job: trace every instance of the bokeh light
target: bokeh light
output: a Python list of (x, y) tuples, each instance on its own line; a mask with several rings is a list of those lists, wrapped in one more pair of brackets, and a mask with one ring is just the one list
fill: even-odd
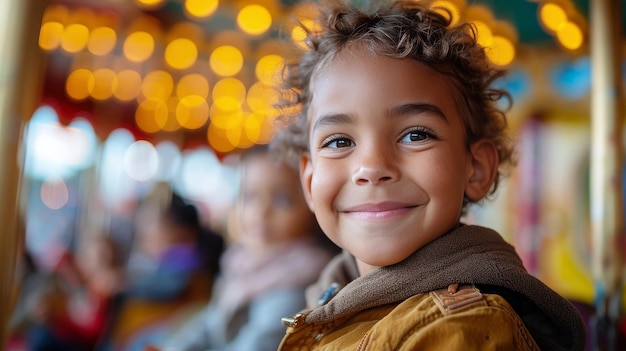
[(145, 132), (150, 133), (155, 133), (161, 130), (167, 121), (168, 115), (168, 107), (164, 100), (152, 98), (148, 98), (140, 103), (135, 112), (135, 122), (138, 127)]
[(279, 94), (277, 90), (269, 86), (265, 85), (261, 83), (254, 83), (250, 88), (248, 92), (246, 100), (249, 108), (253, 111), (268, 113), (273, 109), (275, 104), (279, 102)]
[(208, 98), (209, 94), (209, 83), (205, 76), (196, 73), (192, 73), (184, 76), (179, 80), (176, 86), (176, 93), (177, 97), (182, 98), (186, 96), (193, 95), (197, 95), (203, 97), (204, 99)]
[(218, 127), (214, 124), (212, 122), (209, 126), (207, 133), (207, 138), (209, 143), (212, 148), (218, 152), (227, 153), (232, 151), (237, 147), (229, 141), (226, 134), (226, 130)]
[(491, 62), (497, 65), (501, 66), (505, 66), (511, 63), (515, 57), (515, 47), (512, 42), (508, 39), (504, 37), (495, 35), (492, 39), (492, 46), (486, 50), (486, 53)]
[(103, 68), (93, 71), (93, 77), (94, 83), (91, 87), (90, 93), (91, 97), (97, 100), (104, 100), (108, 99), (113, 96), (113, 91), (117, 89), (118, 81), (116, 73), (112, 70), (108, 68)]
[(71, 72), (68, 77), (66, 81), (66, 92), (69, 97), (76, 100), (83, 100), (89, 97), (91, 91), (93, 91), (93, 86), (95, 81), (93, 77), (93, 73), (89, 70), (83, 68), (79, 68)]
[(117, 36), (115, 31), (113, 28), (102, 26), (104, 27), (98, 27), (92, 30), (90, 34), (89, 40), (87, 46), (88, 51), (95, 55), (99, 56), (103, 56), (109, 54), (114, 48), (116, 44)]
[(492, 32), (490, 28), (486, 23), (481, 21), (476, 20), (472, 22), (476, 28), (477, 40), (478, 44), (484, 47), (491, 47), (493, 44), (493, 36)]
[(214, 14), (217, 9), (219, 5), (219, 0), (185, 0), (184, 5), (185, 12), (191, 17), (200, 18), (206, 18)]
[[(139, 93), (141, 92), (142, 82), (142, 78), (140, 74), (136, 71), (131, 69), (124, 69), (117, 73), (117, 79), (118, 83), (113, 88), (113, 94), (118, 100), (123, 101), (130, 101), (138, 97)], [(119, 84), (120, 81), (123, 84)]]
[(171, 41), (167, 46), (165, 50), (165, 60), (170, 67), (177, 69), (185, 69), (191, 67), (196, 62), (198, 54), (198, 49), (193, 41), (185, 38), (179, 38)]
[(152, 56), (155, 46), (155, 42), (153, 37), (150, 33), (142, 31), (138, 31), (132, 33), (128, 36), (124, 42), (123, 49), (124, 54), (127, 59), (134, 62), (141, 62), (145, 61)]
[(224, 98), (228, 98), (236, 102), (236, 104), (240, 106), (244, 103), (246, 95), (246, 89), (244, 84), (239, 80), (235, 78), (224, 78), (215, 83), (212, 92), (212, 97), (214, 102), (218, 104), (221, 108), (226, 109), (231, 109), (232, 104), (228, 103), (221, 105), (223, 102), (218, 101), (229, 101), (227, 100), (223, 100)]
[(156, 175), (159, 163), (158, 156), (156, 149), (150, 142), (143, 140), (139, 140), (129, 146), (124, 155), (123, 161), (124, 169), (131, 178), (140, 182), (149, 180)]
[(284, 59), (278, 55), (271, 54), (262, 57), (258, 61), (255, 68), (255, 73), (258, 80), (265, 84), (269, 86), (277, 86), (281, 81), (282, 74), (284, 67)]
[(450, 26), (453, 26), (460, 22), (461, 14), (461, 9), (459, 8), (459, 4), (449, 0), (436, 0), (431, 4), (431, 8), (432, 8), (437, 12), (441, 14), (447, 18), (450, 18)]
[(84, 25), (79, 23), (75, 23), (65, 27), (61, 39), (61, 47), (67, 52), (72, 53), (76, 53), (82, 51), (87, 45), (89, 38), (89, 29)]
[(52, 177), (47, 179), (42, 183), (40, 191), (40, 196), (42, 203), (46, 206), (51, 209), (56, 210), (63, 208), (68, 202), (69, 198), (69, 191), (67, 185), (63, 179), (55, 177)]
[(243, 56), (240, 50), (235, 47), (229, 45), (225, 45), (217, 48), (211, 53), (209, 61), (211, 69), (218, 75), (226, 77), (235, 75), (240, 72), (243, 66)]
[(163, 101), (170, 97), (173, 91), (174, 82), (172, 77), (170, 73), (166, 71), (162, 70), (157, 70), (149, 73), (144, 77), (142, 84), (142, 93), (145, 98), (154, 98), (159, 99)]
[(552, 32), (556, 32), (568, 21), (566, 12), (562, 7), (555, 3), (549, 2), (545, 2), (540, 5), (539, 10), (539, 18), (541, 22), (548, 30)]
[(197, 129), (205, 125), (209, 117), (209, 105), (203, 97), (196, 95), (189, 95), (180, 99), (180, 100), (176, 108), (176, 118), (182, 127), (189, 129)]
[(243, 7), (238, 13), (236, 21), (240, 29), (244, 32), (251, 35), (260, 35), (268, 31), (272, 23), (272, 16), (266, 7), (257, 4), (254, 4)]
[(61, 43), (61, 39), (64, 31), (64, 27), (62, 23), (51, 21), (43, 24), (40, 30), (39, 43), (40, 48), (50, 51), (55, 49), (59, 47)]
[(570, 50), (575, 50), (580, 48), (584, 42), (584, 38), (582, 30), (576, 23), (568, 21), (558, 28), (556, 35), (559, 42), (564, 47)]

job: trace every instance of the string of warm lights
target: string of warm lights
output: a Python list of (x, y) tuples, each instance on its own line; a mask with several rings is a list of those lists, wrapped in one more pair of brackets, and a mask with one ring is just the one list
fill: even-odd
[[(147, 134), (206, 128), (208, 142), (217, 151), (226, 153), (236, 149), (270, 141), (273, 136), (272, 120), (277, 115), (272, 106), (278, 97), (274, 88), (287, 49), (275, 36), (276, 29), (291, 26), (291, 39), (298, 45), (306, 34), (291, 21), (291, 15), (313, 30), (314, 9), (302, 3), (287, 8), (278, 0), (223, 1), (213, 0), (176, 0), (186, 17), (167, 26), (150, 14), (174, 2), (165, 0), (134, 0), (135, 11), (138, 15), (127, 21), (118, 13), (93, 10), (87, 7), (71, 8), (60, 4), (50, 5), (45, 11), (38, 44), (45, 52), (69, 54), (73, 62), (65, 83), (67, 97), (76, 101), (92, 100), (99, 101), (114, 99), (124, 103), (136, 102), (135, 125)], [(516, 59), (517, 33), (510, 23), (496, 19), (488, 7), (476, 4), (468, 5), (465, 0), (436, 0), (432, 6), (451, 16), (451, 26), (461, 22), (472, 22), (479, 42), (484, 47), (489, 58), (495, 65), (508, 66)], [(555, 35), (563, 47), (574, 50), (582, 45), (584, 27), (570, 0), (548, 0), (541, 3), (538, 15), (546, 29)], [(206, 24), (222, 22), (209, 30)]]
[(586, 21), (583, 15), (577, 9), (571, 0), (543, 0), (539, 5), (538, 12), (538, 16), (540, 23), (547, 32), (554, 36), (559, 44), (564, 48), (571, 51), (575, 51), (583, 47), (588, 30)]
[[(272, 108), (277, 96), (272, 88), (276, 81), (276, 74), (282, 70), (283, 46), (275, 40), (267, 38), (252, 51), (250, 41), (267, 33), (272, 23), (272, 15), (269, 9), (277, 10), (278, 6), (255, 4), (243, 5), (237, 12), (236, 21), (239, 31), (224, 30), (209, 38), (200, 24), (193, 22), (193, 18), (207, 18), (216, 13), (217, 1), (185, 1), (185, 14), (190, 16), (190, 20), (180, 22), (165, 30), (154, 17), (142, 15), (125, 27), (110, 13), (101, 14), (86, 8), (73, 9), (57, 4), (47, 8), (42, 23), (39, 42), (41, 48), (49, 52), (60, 51), (73, 55), (74, 62), (65, 82), (66, 95), (76, 101), (91, 99), (98, 101), (116, 99), (122, 102), (136, 101), (135, 124), (145, 133), (173, 132), (182, 128), (191, 130), (205, 127), (210, 117), (207, 139), (212, 147), (221, 152), (226, 152), (260, 143), (268, 143), (273, 135), (272, 120), (275, 115)], [(152, 9), (164, 5), (165, 1), (137, 1), (138, 6)], [(276, 18), (284, 15), (275, 11)], [(106, 58), (105, 64), (98, 57)]]

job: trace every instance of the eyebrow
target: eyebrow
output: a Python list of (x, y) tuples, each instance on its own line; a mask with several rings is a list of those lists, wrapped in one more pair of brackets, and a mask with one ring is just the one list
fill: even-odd
[(352, 117), (346, 114), (327, 114), (329, 115), (324, 115), (317, 119), (313, 125), (312, 130), (315, 130), (321, 127), (331, 125), (341, 124), (345, 124), (350, 123), (353, 119)]
[[(440, 108), (435, 105), (427, 103), (409, 103), (393, 107), (390, 111), (390, 116), (401, 116), (415, 114), (429, 113), (439, 118), (448, 124), (449, 122), (447, 118)], [(316, 120), (312, 127), (312, 131), (324, 126), (340, 124), (347, 124), (353, 122), (353, 117), (347, 114), (330, 114), (322, 116)]]
[(427, 103), (409, 103), (393, 107), (390, 112), (390, 116), (400, 116), (404, 115), (417, 114), (428, 113), (436, 116), (443, 120), (444, 122), (449, 123), (449, 122), (446, 116), (441, 110), (440, 108), (435, 105)]

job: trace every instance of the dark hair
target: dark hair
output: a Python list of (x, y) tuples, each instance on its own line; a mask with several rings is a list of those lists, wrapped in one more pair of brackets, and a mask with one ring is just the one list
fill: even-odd
[(482, 47), (477, 43), (475, 27), (470, 22), (450, 27), (450, 15), (446, 16), (444, 10), (428, 8), (428, 3), (415, 1), (371, 1), (379, 7), (368, 10), (352, 6), (348, 3), (337, 1), (328, 2), (320, 8), (320, 15), (313, 30), (299, 24), (307, 32), (306, 47), (295, 62), (288, 62), (284, 76), (283, 99), (278, 105), (281, 115), (277, 121), (282, 123), (274, 141), (275, 148), (281, 151), (288, 159), (295, 160), (309, 149), (308, 132), (309, 123), (307, 113), (312, 97), (311, 87), (317, 75), (343, 50), (357, 46), (377, 54), (395, 58), (416, 60), (449, 77), (458, 91), (457, 98), (457, 107), (465, 125), (467, 146), (481, 139), (490, 139), (497, 148), (499, 156), (499, 171), (489, 194), (495, 193), (500, 179), (514, 163), (512, 142), (506, 134), (507, 123), (505, 113), (497, 107), (497, 101), (504, 97), (511, 102), (508, 92), (493, 87), (492, 83), (505, 73), (489, 62)]
[(165, 209), (164, 214), (172, 223), (185, 227), (192, 230), (200, 230), (200, 224), (198, 212), (194, 205), (186, 203), (182, 197), (174, 193), (171, 199), (170, 205)]

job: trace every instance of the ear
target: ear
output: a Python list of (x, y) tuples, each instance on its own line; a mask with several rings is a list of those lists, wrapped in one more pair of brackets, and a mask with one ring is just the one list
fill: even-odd
[(495, 144), (489, 140), (484, 139), (476, 142), (471, 145), (468, 157), (470, 157), (469, 163), (470, 163), (465, 191), (465, 195), (471, 200), (477, 202), (487, 195), (493, 184), (497, 174), (499, 158)]
[(300, 178), (301, 184), (306, 201), (311, 211), (314, 211), (313, 201), (311, 195), (311, 186), (312, 182), (313, 170), (310, 158), (308, 153), (304, 153), (300, 158), (299, 166)]

